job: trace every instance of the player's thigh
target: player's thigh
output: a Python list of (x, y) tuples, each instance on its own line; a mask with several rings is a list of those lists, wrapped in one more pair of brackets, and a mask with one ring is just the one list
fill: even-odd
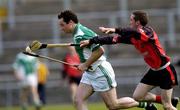
[(73, 94), (76, 93), (78, 86), (76, 83), (71, 83), (70, 86), (70, 90)]
[(135, 100), (139, 100), (144, 99), (144, 98), (151, 89), (155, 87), (154, 86), (141, 83), (139, 83), (136, 88), (133, 94), (133, 97)]
[(80, 83), (77, 89), (77, 91), (75, 97), (75, 101), (80, 100), (86, 100), (87, 98), (93, 94), (93, 90), (92, 86), (84, 83)]
[(27, 78), (27, 83), (29, 86), (33, 86), (37, 88), (38, 81), (36, 80), (38, 80), (36, 74), (30, 74), (32, 75), (28, 75)]
[(104, 92), (100, 92), (100, 94), (107, 107), (108, 107), (114, 104), (115, 102), (116, 104), (117, 97), (116, 88), (113, 88), (109, 90)]

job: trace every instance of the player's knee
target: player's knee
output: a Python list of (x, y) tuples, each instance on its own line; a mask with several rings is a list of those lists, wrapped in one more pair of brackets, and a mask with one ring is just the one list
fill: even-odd
[(113, 105), (109, 105), (108, 108), (109, 110), (113, 110), (117, 109), (117, 106), (112, 104)]
[(115, 102), (111, 102), (107, 104), (106, 105), (109, 110), (113, 110), (117, 109), (117, 103)]

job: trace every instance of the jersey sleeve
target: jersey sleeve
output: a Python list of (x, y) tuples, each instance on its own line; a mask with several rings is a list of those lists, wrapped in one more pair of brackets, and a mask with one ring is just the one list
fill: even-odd
[[(90, 39), (90, 44), (94, 45), (92, 44), (98, 44), (102, 45), (107, 44), (108, 45), (109, 44), (113, 44), (117, 42), (117, 37), (109, 36), (95, 36), (97, 37), (92, 37), (94, 38)], [(115, 37), (116, 41), (114, 43), (113, 40)]]
[(92, 43), (98, 44), (102, 44), (100, 45), (107, 44), (105, 45), (112, 44), (122, 43), (127, 44), (132, 44), (131, 39), (132, 37), (136, 39), (141, 39), (141, 33), (140, 33), (134, 29), (130, 28), (116, 28), (115, 31), (116, 34), (112, 35), (109, 35), (92, 38), (90, 41), (90, 44), (94, 44)]
[(113, 36), (108, 35), (106, 36), (97, 36), (91, 39), (90, 40), (90, 44), (97, 44), (104, 45), (104, 44), (108, 45), (120, 43), (131, 44), (131, 41), (129, 36), (125, 37), (126, 36), (123, 37), (119, 35), (111, 35)]
[[(141, 39), (141, 33), (139, 32), (137, 30), (129, 27), (126, 28), (117, 28), (115, 29), (115, 33), (116, 33), (120, 35), (123, 37), (123, 39), (126, 39), (124, 37), (126, 37), (127, 39), (130, 39), (131, 38), (134, 37), (135, 39)], [(128, 38), (127, 38), (128, 37)]]
[[(138, 40), (140, 40), (146, 42), (150, 40), (154, 40), (153, 33), (153, 32), (152, 28), (148, 27), (143, 27), (143, 28), (138, 30), (128, 27), (126, 28), (117, 28), (115, 29), (115, 33), (116, 33), (122, 36), (122, 39), (125, 39), (124, 37), (129, 37), (130, 40), (132, 37)], [(125, 40), (121, 40), (123, 41)]]

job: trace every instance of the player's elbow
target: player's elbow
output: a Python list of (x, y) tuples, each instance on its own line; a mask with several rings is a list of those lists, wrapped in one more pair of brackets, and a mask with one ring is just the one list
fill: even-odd
[(106, 106), (109, 110), (115, 110), (120, 108), (122, 108), (118, 106), (118, 102), (117, 101), (114, 101), (107, 103)]

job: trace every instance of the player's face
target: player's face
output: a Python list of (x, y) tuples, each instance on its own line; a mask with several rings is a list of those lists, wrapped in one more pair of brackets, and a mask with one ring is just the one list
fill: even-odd
[(135, 15), (131, 14), (130, 19), (130, 27), (133, 28), (137, 28), (137, 24), (135, 20), (134, 21), (134, 16)]
[(70, 22), (68, 23), (64, 22), (63, 18), (62, 18), (58, 20), (59, 25), (62, 31), (64, 31), (66, 33), (71, 33), (72, 31), (72, 23)]

